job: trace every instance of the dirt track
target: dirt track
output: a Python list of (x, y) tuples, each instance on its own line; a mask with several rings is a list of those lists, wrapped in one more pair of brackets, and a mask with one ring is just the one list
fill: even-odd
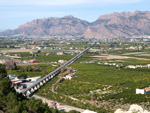
[(94, 58), (109, 59), (131, 59), (144, 60), (150, 60), (150, 59), (143, 58), (131, 57), (126, 56), (112, 55), (103, 55), (99, 56), (91, 56)]
[(13, 53), (22, 52), (36, 52), (36, 50), (28, 49), (10, 49), (8, 50), (1, 50), (1, 52), (6, 52), (11, 53), (15, 52)]

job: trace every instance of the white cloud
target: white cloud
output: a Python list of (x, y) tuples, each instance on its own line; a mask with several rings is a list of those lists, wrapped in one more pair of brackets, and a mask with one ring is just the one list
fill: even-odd
[(43, 5), (54, 6), (58, 6), (73, 5), (92, 5), (96, 4), (94, 5), (101, 4), (105, 5), (108, 4), (121, 4), (132, 3), (136, 3), (144, 0), (0, 0), (0, 4), (3, 5)]

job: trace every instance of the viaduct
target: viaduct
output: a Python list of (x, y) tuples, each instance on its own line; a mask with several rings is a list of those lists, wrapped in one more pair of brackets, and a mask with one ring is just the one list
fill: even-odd
[(22, 93), (23, 95), (28, 97), (29, 96), (35, 91), (45, 84), (46, 83), (53, 78), (59, 73), (60, 73), (62, 67), (66, 67), (73, 63), (74, 62), (84, 54), (84, 52), (88, 51), (89, 49), (93, 47), (96, 43), (93, 44), (89, 47), (87, 48), (82, 52), (78, 54), (74, 57), (68, 61), (67, 62), (56, 69), (48, 74), (49, 75), (44, 76), (43, 78), (38, 81), (37, 81), (33, 84), (22, 91)]

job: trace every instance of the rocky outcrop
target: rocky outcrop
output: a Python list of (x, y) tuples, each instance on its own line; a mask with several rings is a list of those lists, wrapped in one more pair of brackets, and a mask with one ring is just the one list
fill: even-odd
[(118, 109), (114, 112), (117, 113), (150, 113), (149, 111), (143, 109), (141, 106), (133, 104), (134, 105), (131, 105), (128, 111), (123, 111), (122, 109)]

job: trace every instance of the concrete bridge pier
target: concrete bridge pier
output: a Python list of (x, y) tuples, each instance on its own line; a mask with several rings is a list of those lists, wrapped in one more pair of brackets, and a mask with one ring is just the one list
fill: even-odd
[(34, 88), (30, 88), (32, 89), (29, 91), (34, 92), (35, 91)]
[(37, 87), (35, 85), (34, 90), (37, 90)]
[(24, 96), (26, 96), (26, 93), (23, 93)]
[(41, 88), (40, 87), (40, 84), (37, 84), (37, 89)]
[(26, 94), (26, 95), (30, 95), (32, 93), (28, 90)]
[(51, 75), (51, 78), (55, 77), (53, 76), (55, 75)]
[(44, 85), (42, 84), (44, 83), (40, 82), (40, 86)]
[(49, 81), (48, 77), (47, 79), (46, 77), (46, 81)]
[(54, 78), (57, 73), (53, 75), (53, 79)]
[(43, 80), (43, 84), (46, 83), (46, 80)]
[(50, 81), (51, 77), (51, 76), (48, 77)]
[(59, 71), (56, 71), (55, 75), (59, 73)]

